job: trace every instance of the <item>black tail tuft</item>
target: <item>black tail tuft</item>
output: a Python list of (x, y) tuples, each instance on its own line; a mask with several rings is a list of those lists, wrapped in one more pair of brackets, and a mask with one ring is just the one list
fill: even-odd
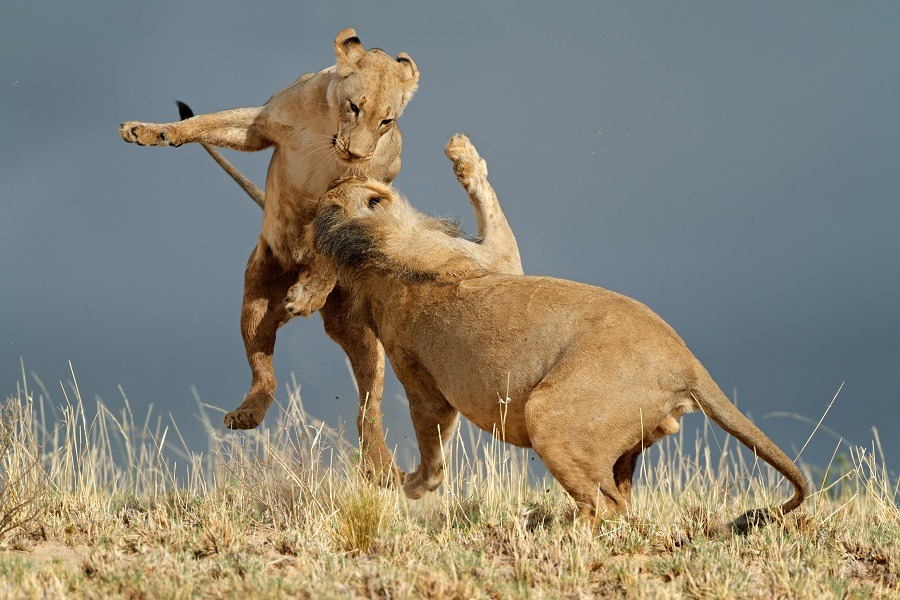
[(178, 107), (180, 119), (183, 120), (190, 118), (194, 116), (194, 114), (192, 110), (186, 103), (176, 100), (176, 103)]
[(732, 523), (732, 533), (740, 535), (747, 534), (750, 530), (767, 524), (774, 520), (773, 510), (761, 508), (762, 509), (753, 509), (748, 511), (736, 519)]

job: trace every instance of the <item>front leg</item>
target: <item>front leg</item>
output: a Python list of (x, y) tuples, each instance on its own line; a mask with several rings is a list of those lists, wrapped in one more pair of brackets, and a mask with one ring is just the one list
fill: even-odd
[(484, 251), (477, 254), (484, 267), (501, 273), (516, 274), (523, 273), (518, 247), (514, 235), (502, 210), (494, 189), (487, 179), (488, 172), (485, 161), (479, 155), (467, 136), (458, 134), (451, 138), (445, 149), (445, 153), (453, 163), (456, 176), (468, 194), (475, 212), (480, 243)]
[(385, 359), (382, 346), (372, 329), (352, 315), (353, 299), (343, 288), (337, 286), (328, 297), (327, 301), (320, 311), (327, 334), (342, 347), (349, 359), (357, 385), (359, 396), (359, 408), (357, 423), (363, 468), (369, 478), (383, 485), (397, 485), (403, 481), (405, 474), (394, 466), (392, 455), (387, 446), (382, 427), (382, 413), (381, 408), (384, 380)]
[(410, 379), (397, 372), (406, 390), (412, 419), (421, 456), (421, 462), (417, 469), (407, 477), (403, 487), (405, 495), (412, 499), (419, 499), (427, 492), (434, 491), (444, 481), (444, 449), (454, 434), (458, 423), (458, 412), (439, 392), (419, 390), (416, 385), (408, 385)]
[(162, 123), (149, 123), (130, 121), (121, 124), (119, 131), (121, 137), (127, 142), (145, 146), (179, 146), (186, 143), (196, 142), (250, 152), (264, 149), (272, 145), (273, 141), (267, 133), (265, 107), (252, 107), (235, 109), (195, 116), (178, 122)]

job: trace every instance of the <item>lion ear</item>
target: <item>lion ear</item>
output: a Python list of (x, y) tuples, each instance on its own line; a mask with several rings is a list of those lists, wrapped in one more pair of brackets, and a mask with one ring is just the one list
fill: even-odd
[(404, 75), (404, 82), (406, 85), (403, 96), (403, 101), (404, 105), (409, 101), (417, 89), (419, 77), (419, 72), (415, 63), (411, 57), (406, 52), (402, 52), (397, 55), (396, 60), (403, 67)]
[(358, 61), (365, 55), (366, 51), (353, 28), (348, 28), (341, 31), (337, 36), (335, 40), (334, 47), (339, 75), (346, 76), (353, 72)]

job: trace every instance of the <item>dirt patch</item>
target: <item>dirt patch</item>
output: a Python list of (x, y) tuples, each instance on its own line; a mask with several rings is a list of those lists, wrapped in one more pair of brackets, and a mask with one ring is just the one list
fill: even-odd
[(31, 561), (39, 565), (58, 563), (73, 569), (80, 569), (84, 561), (88, 556), (90, 551), (88, 547), (83, 545), (72, 547), (56, 541), (47, 541), (34, 544), (28, 551), (13, 550), (2, 554)]

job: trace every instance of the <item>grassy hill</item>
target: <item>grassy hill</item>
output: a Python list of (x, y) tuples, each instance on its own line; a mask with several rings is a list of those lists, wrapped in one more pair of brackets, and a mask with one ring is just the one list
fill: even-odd
[(447, 483), (421, 501), (408, 502), (401, 492), (372, 487), (358, 475), (356, 455), (339, 434), (305, 414), (296, 389), (270, 428), (235, 434), (208, 425), (209, 451), (190, 453), (175, 424), (149, 415), (137, 420), (128, 406), (116, 415), (100, 403), (88, 412), (75, 388), (61, 409), (51, 409), (44, 396), (23, 388), (3, 403), (0, 416), (0, 597), (248, 598), (345, 597), (412, 598), (702, 597), (777, 598), (900, 597), (900, 516), (897, 484), (872, 449), (839, 446), (827, 470), (804, 470), (815, 491), (805, 504), (786, 518), (743, 537), (724, 535), (722, 525), (748, 508), (777, 504), (792, 493), (779, 476), (718, 431), (707, 429), (693, 441), (676, 435), (644, 452), (631, 511), (592, 528), (573, 518), (574, 504), (555, 482), (528, 477), (527, 454), (465, 426), (452, 440), (446, 459)]

